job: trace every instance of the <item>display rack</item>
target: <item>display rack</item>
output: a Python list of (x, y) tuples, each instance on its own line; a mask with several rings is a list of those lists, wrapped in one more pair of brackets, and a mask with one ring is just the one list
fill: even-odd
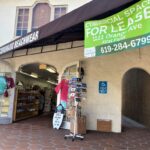
[[(85, 99), (86, 85), (85, 83), (82, 83), (80, 78), (72, 78), (69, 84), (69, 101), (71, 101), (74, 108), (74, 115), (72, 116), (73, 124), (73, 129), (72, 131), (70, 130), (71, 131), (69, 135), (65, 135), (64, 137), (65, 139), (70, 138), (71, 138), (73, 142), (76, 138), (77, 139), (83, 140), (84, 138), (84, 136), (82, 136), (78, 129), (79, 129), (78, 118), (81, 117), (81, 106), (79, 106), (79, 102), (80, 103), (82, 99)], [(84, 123), (84, 129), (86, 128)]]
[(72, 138), (72, 141), (75, 141), (73, 140), (78, 139), (83, 140), (84, 138), (85, 137), (80, 134), (78, 134), (76, 128), (77, 130), (77, 112), (78, 102), (77, 102), (75, 107), (75, 111), (74, 120), (73, 132), (69, 132), (71, 133), (69, 135), (65, 135), (64, 137), (65, 139), (70, 138)]
[(39, 94), (37, 92), (31, 91), (17, 91), (16, 93), (15, 108), (14, 117), (14, 121), (16, 121), (28, 118), (33, 117), (38, 115), (39, 107)]

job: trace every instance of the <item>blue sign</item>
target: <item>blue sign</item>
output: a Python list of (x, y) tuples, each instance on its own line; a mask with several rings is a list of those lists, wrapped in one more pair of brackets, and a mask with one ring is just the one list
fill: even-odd
[(99, 81), (99, 93), (103, 94), (107, 94), (107, 81)]

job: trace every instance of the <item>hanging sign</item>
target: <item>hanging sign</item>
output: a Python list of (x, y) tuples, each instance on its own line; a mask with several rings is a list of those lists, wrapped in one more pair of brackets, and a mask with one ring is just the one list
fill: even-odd
[(105, 19), (94, 21), (86, 21), (84, 25), (85, 29), (85, 39), (84, 43), (85, 47), (84, 56), (87, 57), (91, 57), (103, 55), (110, 54), (127, 50), (142, 47), (148, 45), (150, 45), (150, 0), (140, 0), (140, 1), (128, 8), (116, 14)]
[(107, 81), (99, 81), (99, 93), (102, 94), (107, 94)]

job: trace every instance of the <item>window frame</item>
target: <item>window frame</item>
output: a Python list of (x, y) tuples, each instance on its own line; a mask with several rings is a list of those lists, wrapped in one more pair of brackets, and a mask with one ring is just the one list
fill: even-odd
[[(68, 5), (56, 5), (54, 6), (54, 12), (53, 15), (54, 17), (53, 18), (54, 18), (54, 20), (59, 18), (58, 18), (61, 17), (60, 15), (59, 17), (55, 18), (55, 10), (56, 8), (66, 8), (66, 14), (68, 13)], [(63, 15), (62, 15), (63, 16)]]
[(66, 9), (66, 15), (68, 12), (68, 5), (64, 4), (66, 5), (51, 5), (50, 3), (41, 1), (37, 1), (39, 2), (35, 2), (32, 6), (17, 6), (16, 9), (15, 23), (14, 28), (14, 39), (19, 38), (17, 37), (21, 37), (22, 36), (17, 36), (16, 33), (17, 29), (18, 19), (19, 9), (29, 9), (29, 13), (28, 24), (27, 33), (31, 32), (32, 28), (32, 22), (33, 10), (36, 5), (40, 3), (47, 3), (49, 6), (51, 10), (50, 19), (49, 21), (51, 21), (55, 20), (55, 8), (61, 8), (65, 7)]
[(30, 31), (32, 31), (33, 26), (32, 28), (33, 18), (33, 12), (35, 7), (39, 4), (43, 4), (44, 3), (48, 4), (48, 5), (50, 8), (50, 15), (49, 22), (52, 21), (52, 18), (51, 18), (53, 14), (52, 15), (53, 11), (53, 6), (51, 5), (47, 2), (37, 2), (32, 6), (32, 10), (31, 10), (32, 12), (31, 16), (32, 14), (31, 18), (31, 22)]
[(14, 38), (22, 37), (21, 36), (17, 36), (16, 31), (17, 33), (17, 26), (18, 22), (19, 10), (22, 9), (29, 9), (28, 20), (28, 22), (27, 33), (31, 31), (30, 28), (31, 24), (31, 20), (32, 20), (31, 16), (32, 10), (31, 12), (32, 7), (28, 6), (22, 6), (24, 7), (20, 6), (22, 7), (18, 6), (20, 7), (17, 6), (16, 8), (16, 12), (15, 23), (14, 36)]

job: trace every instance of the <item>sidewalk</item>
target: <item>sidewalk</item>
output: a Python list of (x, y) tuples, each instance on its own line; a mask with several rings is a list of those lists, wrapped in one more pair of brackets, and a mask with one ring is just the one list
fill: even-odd
[(72, 142), (70, 139), (65, 140), (64, 135), (69, 133), (68, 131), (64, 130), (56, 130), (52, 129), (51, 124), (50, 126), (51, 123), (46, 116), (42, 116), (44, 117), (39, 117), (33, 118), (9, 125), (0, 125), (0, 150), (150, 150), (150, 130), (147, 129), (125, 128), (124, 132), (120, 134), (110, 133), (105, 133), (95, 132), (89, 131), (84, 140), (82, 141), (76, 141)]

